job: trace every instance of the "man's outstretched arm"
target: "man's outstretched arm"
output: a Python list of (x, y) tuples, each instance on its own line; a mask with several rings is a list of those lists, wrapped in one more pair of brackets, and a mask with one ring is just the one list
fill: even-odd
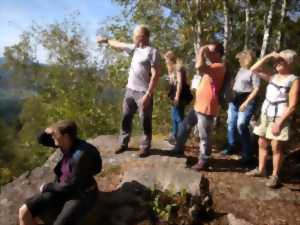
[(106, 37), (97, 36), (96, 41), (99, 44), (103, 44), (103, 43), (107, 44), (111, 47), (117, 50), (128, 51), (132, 51), (134, 48), (134, 44), (124, 43), (126, 42), (121, 42), (116, 40), (105, 38)]

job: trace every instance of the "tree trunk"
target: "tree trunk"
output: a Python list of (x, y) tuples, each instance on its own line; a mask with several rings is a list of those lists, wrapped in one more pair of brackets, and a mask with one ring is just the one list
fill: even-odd
[(279, 27), (277, 33), (275, 44), (275, 50), (278, 51), (279, 51), (281, 47), (282, 37), (282, 29), (284, 22), (285, 17), (286, 17), (287, 1), (288, 0), (282, 0), (281, 15), (279, 23)]
[(198, 51), (201, 46), (202, 38), (201, 40), (202, 33), (201, 14), (202, 4), (202, 0), (195, 0), (196, 10), (196, 22), (194, 30), (195, 34), (195, 38), (194, 45), (195, 56), (199, 55), (198, 54)]
[(223, 42), (224, 50), (224, 58), (226, 61), (226, 58), (228, 51), (229, 32), (229, 17), (228, 2), (227, 0), (223, 0), (223, 5), (224, 21), (224, 38)]
[(250, 4), (249, 0), (246, 0), (245, 3), (245, 36), (244, 45), (244, 49), (248, 49), (249, 47), (250, 31)]
[(271, 0), (270, 5), (270, 6), (267, 19), (265, 26), (263, 40), (260, 56), (261, 57), (263, 57), (266, 53), (266, 52), (270, 37), (270, 32), (272, 24), (273, 14), (275, 5), (277, 0)]

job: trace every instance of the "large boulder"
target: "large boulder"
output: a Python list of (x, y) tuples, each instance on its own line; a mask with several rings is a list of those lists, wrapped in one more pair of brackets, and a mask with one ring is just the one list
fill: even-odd
[[(209, 211), (212, 203), (209, 191), (209, 184), (207, 179), (201, 174), (192, 171), (186, 167), (186, 159), (182, 158), (172, 157), (168, 154), (170, 146), (163, 142), (157, 142), (150, 156), (142, 159), (137, 156), (137, 152), (133, 150), (115, 156), (114, 151), (118, 144), (118, 139), (114, 136), (101, 136), (89, 141), (98, 148), (101, 153), (104, 163), (102, 172), (96, 178), (99, 188), (98, 198), (95, 204), (88, 214), (81, 222), (81, 224), (90, 225), (97, 224), (113, 225), (142, 224), (152, 223), (155, 219), (152, 208), (153, 204), (153, 192), (157, 191), (175, 194), (179, 192), (184, 192), (193, 197), (188, 206), (191, 217), (199, 216), (200, 213)], [(13, 225), (17, 224), (17, 219), (18, 209), (26, 199), (39, 191), (39, 186), (50, 181), (53, 179), (52, 169), (61, 156), (57, 150), (48, 160), (44, 165), (24, 174), (10, 183), (1, 187), (0, 202), (0, 225)], [(49, 212), (41, 216), (46, 224), (52, 224), (54, 216), (57, 212)], [(135, 145), (135, 138), (132, 143)]]

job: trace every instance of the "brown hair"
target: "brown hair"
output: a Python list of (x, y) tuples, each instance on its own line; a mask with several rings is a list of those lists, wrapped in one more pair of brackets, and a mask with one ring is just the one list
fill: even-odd
[(177, 57), (173, 51), (170, 50), (168, 51), (164, 54), (164, 58), (169, 60), (173, 63), (176, 64)]
[(245, 68), (249, 68), (253, 63), (255, 59), (255, 55), (254, 51), (250, 50), (246, 50), (239, 52), (236, 56), (236, 58), (241, 60), (240, 62), (240, 66)]
[(61, 135), (68, 134), (71, 139), (74, 140), (77, 138), (77, 126), (75, 122), (71, 120), (62, 120), (57, 122), (51, 126), (54, 130), (55, 129), (59, 131)]
[(211, 44), (215, 45), (215, 52), (219, 53), (221, 57), (224, 55), (224, 49), (223, 44), (222, 44), (218, 42), (215, 42)]

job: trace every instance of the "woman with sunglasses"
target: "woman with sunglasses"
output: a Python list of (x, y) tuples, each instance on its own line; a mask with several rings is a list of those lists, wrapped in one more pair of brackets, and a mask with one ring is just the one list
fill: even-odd
[[(259, 167), (247, 173), (247, 175), (254, 176), (265, 176), (266, 163), (268, 152), (268, 145), (271, 144), (273, 156), (273, 169), (272, 174), (266, 184), (267, 187), (275, 188), (279, 186), (280, 182), (279, 175), (283, 158), (283, 144), (289, 140), (289, 131), (290, 119), (293, 113), (295, 112), (298, 99), (299, 87), (299, 78), (292, 73), (292, 69), (297, 55), (295, 51), (291, 50), (284, 50), (279, 53), (275, 52), (267, 55), (261, 59), (251, 67), (251, 70), (259, 75), (260, 77), (268, 82), (265, 99), (262, 106), (260, 123), (255, 128), (253, 132), (259, 136), (258, 145), (259, 143)], [(270, 74), (267, 69), (262, 66), (268, 62), (272, 63), (276, 72), (273, 76)]]

